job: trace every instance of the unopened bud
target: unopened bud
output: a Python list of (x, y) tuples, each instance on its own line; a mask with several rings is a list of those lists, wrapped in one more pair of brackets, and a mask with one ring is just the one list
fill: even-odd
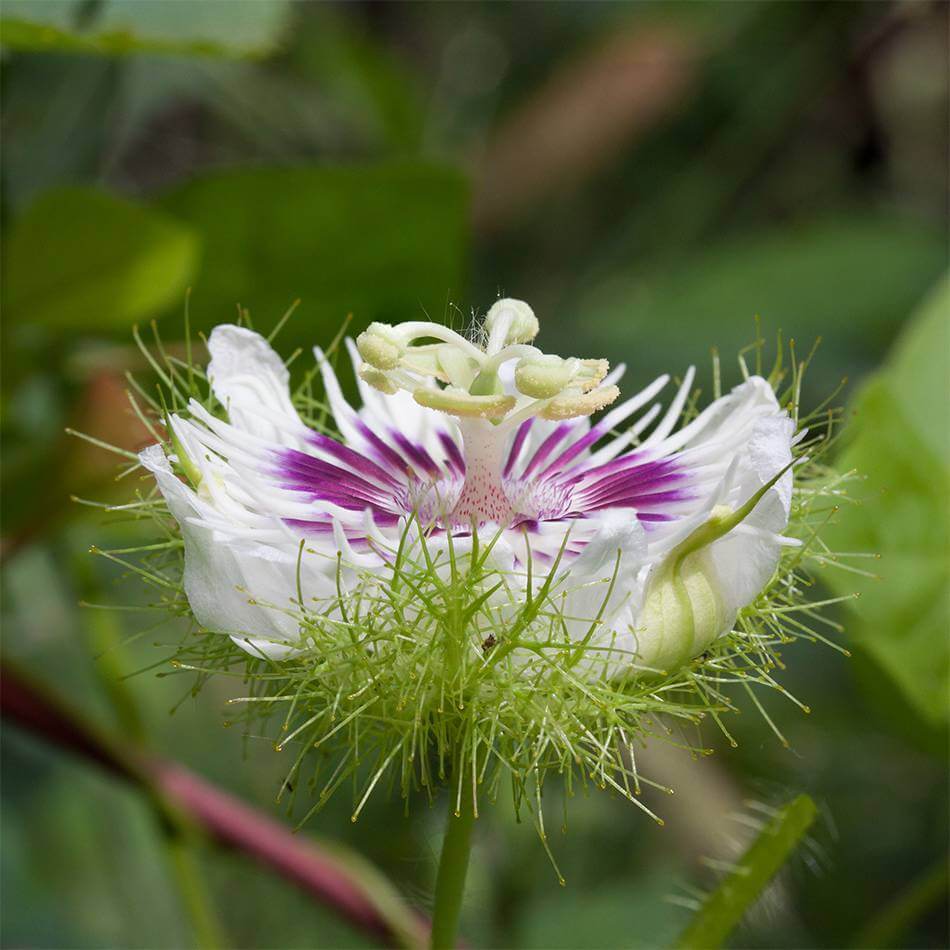
[(668, 554), (647, 587), (643, 610), (635, 632), (638, 642), (638, 662), (655, 669), (671, 671), (702, 652), (734, 622), (735, 611), (729, 612), (723, 601), (722, 584), (713, 561), (709, 556), (709, 547), (735, 527), (754, 505), (767, 486), (738, 511), (723, 505), (715, 506), (706, 520)]
[(701, 549), (679, 560), (671, 557), (671, 562), (659, 571), (648, 587), (642, 612), (634, 632), (638, 642), (637, 662), (656, 670), (672, 671), (707, 648), (732, 623), (732, 617), (726, 615), (714, 569)]

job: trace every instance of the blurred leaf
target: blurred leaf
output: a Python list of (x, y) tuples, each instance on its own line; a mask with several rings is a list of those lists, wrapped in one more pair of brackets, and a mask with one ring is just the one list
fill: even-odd
[(194, 266), (198, 244), (191, 229), (159, 213), (90, 189), (68, 188), (45, 193), (15, 224), (7, 242), (5, 261), (4, 307), (8, 323), (23, 321), (64, 329), (83, 330), (126, 326), (183, 299), (183, 293)]
[[(694, 361), (703, 372), (709, 365), (709, 347), (718, 346), (726, 366), (734, 365), (734, 355), (754, 336), (753, 316), (760, 313), (767, 337), (780, 328), (808, 348), (817, 336), (823, 337), (822, 349), (809, 376), (823, 384), (817, 391), (823, 399), (842, 372), (859, 372), (867, 368), (888, 343), (895, 327), (942, 271), (946, 259), (943, 233), (889, 215), (821, 219), (722, 241), (664, 274), (621, 278), (601, 286), (575, 309), (586, 316), (583, 327), (597, 352), (607, 347), (628, 361), (633, 372), (653, 377), (662, 370), (681, 371)], [(822, 378), (825, 366), (835, 373), (835, 379)]]
[(528, 903), (519, 928), (517, 946), (530, 950), (537, 947), (546, 950), (573, 950), (580, 947), (622, 947), (631, 950), (650, 950), (669, 945), (682, 925), (684, 911), (666, 899), (676, 885), (671, 876), (655, 871), (651, 874), (630, 878), (624, 877), (612, 884), (605, 883), (589, 891), (572, 888), (544, 892), (546, 896)]
[(933, 453), (945, 464), (950, 464), (950, 402), (947, 398), (947, 383), (950, 378), (950, 276), (946, 276), (917, 312), (912, 323), (898, 341), (890, 358), (894, 395), (909, 424)]
[(339, 121), (356, 127), (369, 141), (381, 141), (396, 150), (407, 152), (415, 151), (420, 144), (425, 116), (421, 83), (405, 63), (368, 31), (354, 28), (352, 18), (343, 16), (327, 5), (314, 5), (302, 21), (291, 52), (291, 64), (299, 74), (315, 82), (321, 93), (333, 103)]
[(122, 114), (121, 104), (116, 102), (117, 67), (115, 62), (99, 57), (49, 54), (19, 57), (5, 67), (3, 82), (2, 134), (4, 144), (2, 165), (4, 205), (7, 211), (18, 215), (47, 189), (98, 180), (102, 169), (102, 156), (114, 139), (109, 127), (111, 117)]
[(255, 319), (276, 320), (296, 296), (302, 299), (300, 323), (306, 322), (305, 340), (310, 345), (319, 341), (318, 328), (333, 332), (351, 311), (359, 324), (376, 319), (392, 321), (414, 317), (426, 311), (438, 320), (461, 291), (466, 250), (467, 189), (463, 177), (452, 170), (418, 164), (396, 163), (365, 166), (257, 170), (226, 173), (194, 181), (168, 197), (164, 206), (204, 235), (206, 256), (195, 286), (193, 316), (213, 323), (232, 318), (236, 302), (248, 308)]
[(697, 79), (702, 55), (701, 44), (678, 25), (671, 26), (638, 22), (635, 29), (617, 28), (606, 33), (601, 40), (563, 64), (518, 107), (499, 124), (480, 159), (474, 214), (477, 229), (490, 233), (522, 220), (527, 212), (547, 200), (556, 199), (630, 150), (632, 144), (681, 106)]
[[(82, 0), (5, 0), (3, 12), (4, 31), (6, 19), (27, 20), (39, 26), (45, 26), (65, 30), (71, 29), (75, 23), (82, 5)], [(6, 42), (5, 35), (2, 42)]]
[(909, 884), (894, 898), (877, 911), (863, 926), (851, 945), (855, 948), (878, 948), (913, 945), (906, 942), (908, 932), (918, 920), (946, 900), (950, 881), (950, 855), (943, 854), (937, 862)]
[(60, 51), (113, 55), (147, 52), (221, 56), (253, 56), (266, 54), (274, 49), (284, 28), (290, 7), (286, 0), (270, 0), (264, 2), (222, 3), (211, 0), (189, 0), (186, 16), (178, 4), (155, 0), (110, 0), (92, 7), (81, 2), (34, 0), (5, 0), (0, 28), (0, 42), (8, 48), (44, 52)]
[(826, 569), (825, 580), (840, 592), (858, 591), (862, 597), (851, 605), (859, 621), (852, 630), (855, 641), (864, 647), (898, 684), (912, 706), (934, 725), (945, 721), (950, 713), (950, 599), (950, 459), (947, 381), (950, 377), (950, 280), (945, 280), (919, 311), (896, 346), (888, 363), (862, 390), (855, 403), (856, 415), (851, 427), (851, 441), (839, 462), (840, 469), (855, 469), (865, 477), (860, 508), (843, 512), (839, 524), (830, 526), (826, 537), (833, 550), (879, 552), (881, 580)]
[(773, 877), (782, 867), (816, 816), (816, 805), (807, 795), (801, 795), (779, 810), (736, 864), (736, 869), (725, 877), (715, 891), (707, 898), (695, 917), (676, 943), (676, 947), (709, 950), (720, 947)]

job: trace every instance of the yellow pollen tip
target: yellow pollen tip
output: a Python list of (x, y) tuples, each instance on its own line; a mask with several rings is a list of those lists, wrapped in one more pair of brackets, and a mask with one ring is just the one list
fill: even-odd
[(621, 393), (616, 385), (605, 386), (586, 393), (581, 392), (561, 395), (554, 399), (544, 408), (540, 414), (543, 418), (550, 420), (563, 420), (592, 414), (604, 408), (614, 402)]
[(359, 370), (359, 375), (361, 379), (374, 388), (383, 393), (389, 395), (393, 395), (399, 391), (399, 387), (390, 379), (385, 372), (375, 368), (368, 364), (363, 364)]

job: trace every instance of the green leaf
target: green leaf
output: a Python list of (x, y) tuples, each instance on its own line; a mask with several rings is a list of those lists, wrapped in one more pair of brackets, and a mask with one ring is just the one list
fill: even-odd
[(944, 281), (913, 319), (884, 368), (865, 385), (855, 402), (850, 442), (838, 464), (842, 470), (854, 468), (866, 478), (860, 489), (861, 507), (841, 512), (839, 523), (830, 526), (825, 536), (833, 550), (878, 552), (880, 559), (874, 566), (881, 579), (863, 577), (828, 568), (824, 580), (841, 593), (857, 591), (861, 598), (850, 603), (857, 622), (849, 627), (855, 642), (865, 648), (901, 689), (908, 702), (930, 723), (936, 726), (950, 718), (950, 601), (947, 596), (950, 585), (950, 424), (946, 394), (950, 355), (950, 281)]
[(168, 197), (163, 206), (202, 233), (206, 245), (203, 265), (195, 286), (193, 314), (197, 326), (232, 319), (237, 302), (249, 309), (254, 320), (275, 321), (294, 298), (302, 298), (301, 311), (287, 332), (302, 332), (299, 342), (312, 346), (327, 332), (334, 332), (348, 313), (354, 313), (358, 325), (371, 320), (391, 321), (417, 317), (424, 311), (439, 319), (461, 292), (467, 245), (467, 187), (461, 175), (448, 169), (419, 164), (397, 163), (381, 165), (236, 171), (196, 180)]
[[(28, 21), (37, 26), (44, 26), (62, 30), (70, 30), (79, 15), (81, 0), (6, 0), (3, 6), (3, 21), (10, 19), (20, 21)], [(5, 35), (2, 41), (6, 42)]]
[[(946, 464), (950, 464), (950, 401), (946, 397), (946, 383), (950, 376), (950, 274), (940, 283), (923, 304), (909, 328), (898, 341), (891, 357), (891, 377), (897, 402), (911, 426), (934, 454)], [(938, 397), (943, 382), (943, 398)]]
[(944, 234), (888, 214), (819, 219), (719, 241), (662, 274), (644, 273), (606, 282), (574, 308), (585, 317), (575, 331), (590, 339), (591, 352), (612, 352), (626, 360), (636, 378), (652, 378), (661, 370), (681, 372), (695, 362), (703, 375), (709, 369), (709, 347), (718, 346), (725, 368), (732, 369), (736, 352), (753, 338), (755, 314), (762, 317), (763, 330), (770, 339), (779, 328), (807, 349), (818, 335), (824, 339), (818, 357), (808, 374), (811, 391), (823, 399), (844, 373), (857, 374), (876, 364), (903, 318), (944, 270), (946, 255)]
[(856, 949), (896, 947), (912, 945), (905, 939), (914, 924), (945, 902), (950, 882), (950, 855), (944, 854), (936, 863), (907, 885), (898, 895), (876, 911), (872, 917), (866, 921), (850, 945)]
[(419, 149), (426, 117), (422, 85), (407, 62), (402, 61), (390, 48), (329, 5), (321, 5), (313, 8), (300, 24), (291, 54), (291, 64), (296, 74), (313, 82), (363, 139), (371, 143), (381, 142), (399, 153), (411, 153)]
[(120, 55), (145, 52), (213, 56), (261, 56), (274, 50), (285, 27), (290, 6), (285, 0), (269, 0), (265, 2), (223, 3), (212, 0), (189, 0), (185, 16), (180, 5), (162, 0), (109, 0), (100, 4), (87, 16), (88, 6), (75, 0), (5, 0), (0, 28), (0, 43), (7, 48), (37, 52), (75, 52), (106, 55)]
[(710, 950), (720, 947), (773, 877), (784, 865), (792, 851), (813, 822), (817, 812), (814, 802), (806, 795), (800, 795), (778, 811), (738, 862), (735, 870), (727, 875), (705, 902), (675, 945), (686, 950)]
[(47, 192), (15, 223), (6, 245), (4, 295), (4, 309), (8, 323), (28, 321), (61, 329), (105, 329), (122, 327), (154, 315), (170, 305), (181, 302), (196, 260), (198, 243), (191, 229), (159, 213), (87, 188), (70, 188)]

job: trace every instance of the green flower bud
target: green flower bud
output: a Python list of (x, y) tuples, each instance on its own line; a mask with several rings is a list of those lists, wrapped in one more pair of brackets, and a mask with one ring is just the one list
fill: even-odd
[(645, 635), (644, 642), (649, 644), (640, 661), (654, 670), (666, 672), (673, 671), (693, 656), (698, 655), (728, 627), (733, 619), (726, 615), (717, 587), (718, 583), (712, 566), (702, 550), (680, 557), (674, 551), (667, 564), (650, 583), (637, 628)]

